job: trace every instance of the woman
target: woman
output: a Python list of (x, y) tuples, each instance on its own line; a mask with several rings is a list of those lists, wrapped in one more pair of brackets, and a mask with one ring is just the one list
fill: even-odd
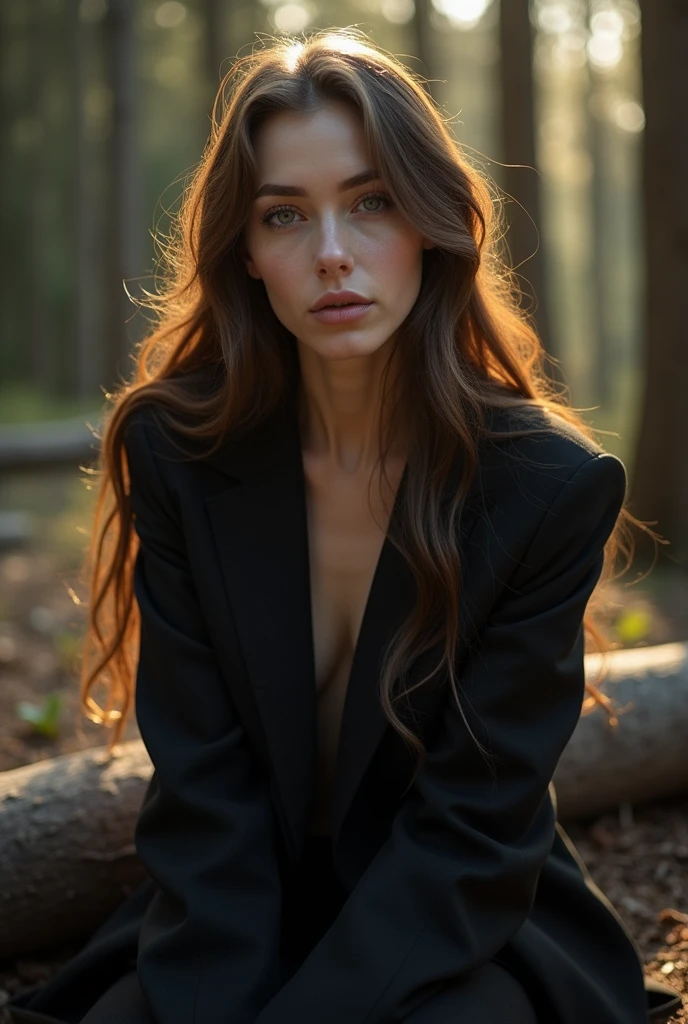
[[(134, 708), (154, 769), (136, 827), (136, 849), (150, 876), (50, 983), (13, 1002), (16, 1020), (127, 1024), (385, 1024), (474, 1024), (646, 1024), (651, 1001), (670, 998), (671, 989), (646, 991), (638, 951), (615, 911), (590, 879), (557, 819), (551, 776), (581, 712), (585, 685), (583, 661), (583, 621), (591, 591), (609, 568), (627, 521), (624, 468), (545, 385), (538, 338), (520, 313), (491, 246), (495, 234), (488, 187), (466, 163), (422, 86), (401, 64), (356, 33), (339, 31), (278, 43), (238, 63), (233, 92), (185, 200), (169, 258), (173, 273), (157, 305), (160, 323), (138, 352), (135, 376), (116, 396), (103, 441), (104, 474), (93, 536), (91, 630), (84, 660), (84, 702), (120, 735), (134, 695), (132, 650), (138, 649)], [(89, 692), (107, 665), (111, 699), (99, 709)]]

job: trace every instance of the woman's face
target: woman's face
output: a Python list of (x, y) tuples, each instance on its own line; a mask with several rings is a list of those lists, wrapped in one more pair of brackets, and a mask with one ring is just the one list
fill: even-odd
[[(257, 131), (255, 141), (259, 188), (276, 184), (254, 200), (244, 232), (246, 267), (252, 278), (262, 279), (273, 311), (284, 326), (303, 344), (325, 358), (343, 358), (370, 354), (390, 340), (415, 303), (420, 288), (423, 249), (432, 247), (391, 203), (383, 179), (374, 176), (358, 113), (346, 104), (332, 102), (307, 115), (284, 111), (271, 116)], [(357, 319), (330, 322), (313, 314), (312, 308), (328, 291), (355, 291), (369, 303)], [(345, 181), (359, 176), (357, 183)]]

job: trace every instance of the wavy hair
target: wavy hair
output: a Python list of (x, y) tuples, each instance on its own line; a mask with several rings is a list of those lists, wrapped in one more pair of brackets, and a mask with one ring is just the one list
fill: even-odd
[[(137, 301), (151, 312), (151, 332), (135, 347), (133, 375), (108, 395), (98, 466), (99, 487), (84, 573), (90, 596), (88, 629), (82, 653), (81, 698), (86, 717), (111, 727), (109, 750), (118, 742), (133, 705), (139, 614), (133, 590), (133, 571), (138, 542), (132, 523), (123, 437), (128, 418), (141, 403), (152, 404), (160, 426), (168, 433), (211, 442), (206, 452), (215, 452), (228, 432), (242, 430), (264, 419), (299, 382), (295, 340), (273, 313), (262, 283), (249, 277), (242, 256), (243, 230), (256, 186), (255, 131), (272, 114), (283, 111), (312, 112), (324, 103), (340, 100), (356, 108), (373, 162), (400, 212), (436, 247), (424, 250), (421, 286), (417, 301), (398, 331), (393, 352), (399, 368), (397, 397), (412, 422), (406, 494), (398, 537), (391, 537), (410, 565), (419, 590), (416, 607), (387, 646), (379, 686), (384, 715), (422, 762), (424, 743), (397, 715), (394, 706), (408, 691), (393, 692), (418, 656), (436, 642), (444, 649), (434, 674), (444, 668), (461, 712), (454, 660), (459, 642), (461, 562), (455, 525), (479, 460), (479, 445), (484, 438), (517, 436), (525, 431), (496, 434), (489, 430), (488, 416), (497, 407), (534, 405), (562, 417), (590, 439), (592, 432), (545, 373), (545, 353), (501, 250), (502, 222), (491, 182), (471, 166), (423, 84), (423, 80), (357, 29), (336, 29), (276, 41), (237, 60), (222, 83), (213, 106), (210, 136), (200, 161), (185, 189), (171, 233), (159, 242), (162, 272), (154, 292)], [(633, 557), (629, 523), (647, 528), (623, 508), (605, 549), (602, 582), (613, 574), (618, 553)], [(459, 451), (467, 468), (451, 505), (441, 500)], [(582, 713), (601, 703), (615, 722), (612, 702), (588, 679)], [(610, 646), (592, 615), (592, 601), (584, 617), (586, 634), (600, 651)], [(213, 386), (201, 391), (193, 384), (195, 371), (214, 365)], [(98, 680), (107, 686), (106, 707), (97, 705), (91, 691)], [(380, 454), (381, 478), (385, 470), (391, 427)], [(386, 373), (381, 395), (383, 409), (391, 398)]]

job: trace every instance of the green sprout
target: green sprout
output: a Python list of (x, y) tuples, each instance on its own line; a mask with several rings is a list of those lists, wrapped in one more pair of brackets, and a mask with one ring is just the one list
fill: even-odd
[(52, 739), (56, 738), (59, 732), (59, 722), (62, 711), (62, 699), (59, 693), (51, 693), (46, 696), (42, 706), (26, 701), (20, 701), (15, 704), (15, 711), (18, 717), (32, 726), (35, 732)]

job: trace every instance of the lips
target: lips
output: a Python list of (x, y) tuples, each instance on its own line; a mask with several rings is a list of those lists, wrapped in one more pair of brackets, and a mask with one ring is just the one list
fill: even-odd
[(354, 321), (357, 321), (366, 316), (373, 305), (372, 301), (365, 303), (351, 303), (339, 307), (325, 306), (311, 312), (312, 316), (323, 324), (334, 326), (348, 324)]
[(371, 300), (353, 291), (346, 290), (342, 290), (337, 292), (333, 291), (324, 293), (311, 309), (310, 312), (316, 312), (327, 307), (340, 307), (350, 305), (369, 305)]

